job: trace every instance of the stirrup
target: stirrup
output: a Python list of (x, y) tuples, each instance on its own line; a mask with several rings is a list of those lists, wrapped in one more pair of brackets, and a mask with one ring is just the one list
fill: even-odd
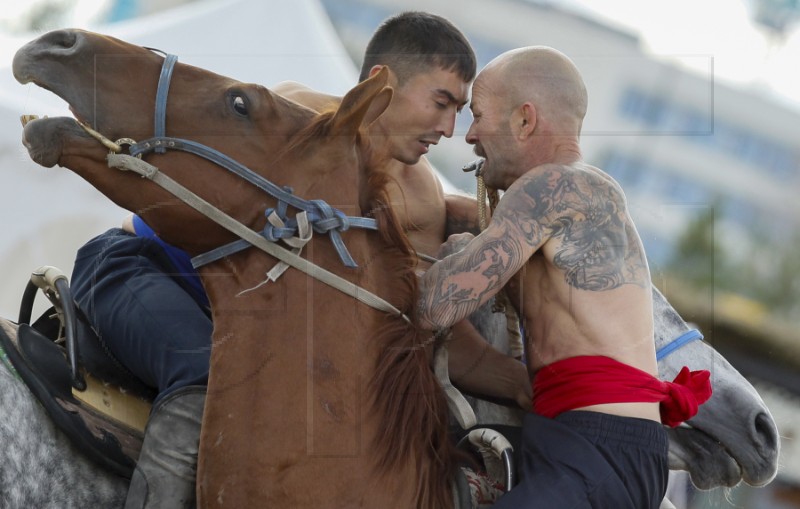
[(508, 492), (517, 482), (517, 478), (513, 455), (513, 445), (499, 432), (490, 428), (477, 428), (472, 430), (458, 442), (457, 447), (461, 449), (473, 448), (481, 455), (485, 467), (490, 476), (501, 482), (504, 487), (504, 491)]

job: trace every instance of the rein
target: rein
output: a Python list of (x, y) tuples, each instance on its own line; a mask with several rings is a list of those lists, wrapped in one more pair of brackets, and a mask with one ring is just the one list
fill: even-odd
[[(293, 194), (291, 188), (281, 188), (218, 150), (193, 141), (166, 136), (166, 106), (170, 82), (177, 59), (176, 55), (165, 54), (156, 94), (154, 137), (140, 142), (125, 138), (113, 142), (84, 123), (78, 122), (88, 134), (97, 140), (111, 151), (107, 158), (109, 167), (135, 172), (159, 185), (211, 220), (238, 236), (240, 240), (224, 245), (192, 259), (193, 266), (197, 268), (252, 246), (256, 246), (282, 262), (268, 273), (268, 280), (275, 280), (289, 265), (376, 309), (396, 315), (411, 323), (409, 318), (386, 300), (298, 256), (299, 250), (311, 237), (304, 225), (309, 224), (317, 233), (328, 233), (336, 250), (345, 266), (354, 268), (358, 266), (348, 251), (340, 234), (351, 226), (377, 230), (376, 219), (348, 216), (321, 200), (306, 200)], [(161, 154), (168, 150), (180, 150), (204, 158), (233, 173), (275, 198), (278, 202), (276, 209), (267, 209), (268, 224), (262, 233), (257, 233), (223, 212), (141, 159), (143, 155), (153, 152)], [(286, 209), (290, 205), (300, 210), (298, 220), (286, 218)], [(274, 243), (280, 238), (294, 248), (291, 252)], [(123, 145), (129, 146), (129, 155), (121, 154)], [(300, 236), (295, 236), (299, 228)]]
[[(498, 189), (487, 188), (483, 176), (483, 169), (484, 159), (479, 159), (466, 165), (461, 169), (465, 172), (475, 171), (477, 185), (477, 196), (479, 228), (482, 232), (488, 227), (491, 213), (497, 206), (499, 199)], [(511, 304), (507, 292), (497, 293), (493, 307), (493, 312), (503, 312), (506, 316), (510, 355), (520, 360), (524, 354), (524, 349), (519, 316)]]
[(133, 156), (122, 154), (108, 154), (109, 166), (125, 171), (132, 171), (154, 182), (214, 222), (245, 240), (248, 244), (259, 248), (283, 262), (376, 309), (396, 315), (411, 323), (408, 317), (387, 301), (345, 279), (340, 277), (277, 245), (225, 213), (186, 188), (162, 172), (156, 167)]

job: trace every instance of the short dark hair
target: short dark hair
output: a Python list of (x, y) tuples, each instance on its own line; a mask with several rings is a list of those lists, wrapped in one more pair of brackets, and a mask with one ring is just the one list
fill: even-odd
[(370, 69), (376, 65), (388, 65), (397, 76), (401, 83), (410, 77), (422, 71), (424, 67), (436, 66), (442, 69), (455, 71), (465, 82), (472, 81), (476, 75), (477, 67), (475, 53), (463, 33), (450, 22), (441, 16), (417, 11), (408, 11), (388, 18), (377, 29), (367, 45), (359, 79), (363, 82), (369, 75)]

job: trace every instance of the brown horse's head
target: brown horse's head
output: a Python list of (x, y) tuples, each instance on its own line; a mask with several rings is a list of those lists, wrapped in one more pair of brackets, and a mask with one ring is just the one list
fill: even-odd
[[(359, 165), (355, 142), (359, 129), (379, 115), (388, 104), (392, 91), (385, 87), (385, 75), (361, 84), (348, 94), (339, 111), (319, 119), (314, 112), (270, 92), (263, 86), (244, 83), (178, 62), (172, 75), (166, 105), (166, 135), (194, 141), (212, 147), (282, 186), (291, 186), (297, 194), (314, 193), (313, 198), (346, 202), (358, 193)], [(13, 62), (14, 76), (22, 83), (32, 82), (51, 91), (67, 101), (74, 116), (112, 140), (121, 138), (144, 139), (154, 136), (156, 91), (164, 57), (150, 50), (105, 36), (78, 30), (64, 30), (48, 33), (18, 50)], [(25, 127), (24, 141), (33, 160), (44, 166), (62, 165), (76, 172), (120, 206), (141, 215), (162, 237), (194, 254), (229, 240), (230, 236), (157, 187), (133, 175), (119, 175), (106, 165), (107, 150), (83, 131), (72, 118), (34, 120)], [(169, 152), (161, 156), (145, 156), (153, 164), (244, 223), (256, 226), (264, 209), (272, 204), (268, 196), (207, 160), (190, 154)], [(302, 130), (325, 132), (314, 140), (313, 150), (286, 150), (290, 140)], [(194, 231), (205, 232), (201, 237), (189, 235)]]

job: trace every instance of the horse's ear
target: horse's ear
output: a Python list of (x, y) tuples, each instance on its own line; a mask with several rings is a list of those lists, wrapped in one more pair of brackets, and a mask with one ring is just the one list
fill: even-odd
[(386, 109), (391, 101), (393, 92), (391, 87), (386, 86), (388, 78), (388, 69), (385, 68), (373, 76), (361, 82), (344, 96), (339, 107), (333, 119), (333, 130), (339, 134), (348, 133), (355, 134), (362, 126), (367, 126), (377, 119)]

